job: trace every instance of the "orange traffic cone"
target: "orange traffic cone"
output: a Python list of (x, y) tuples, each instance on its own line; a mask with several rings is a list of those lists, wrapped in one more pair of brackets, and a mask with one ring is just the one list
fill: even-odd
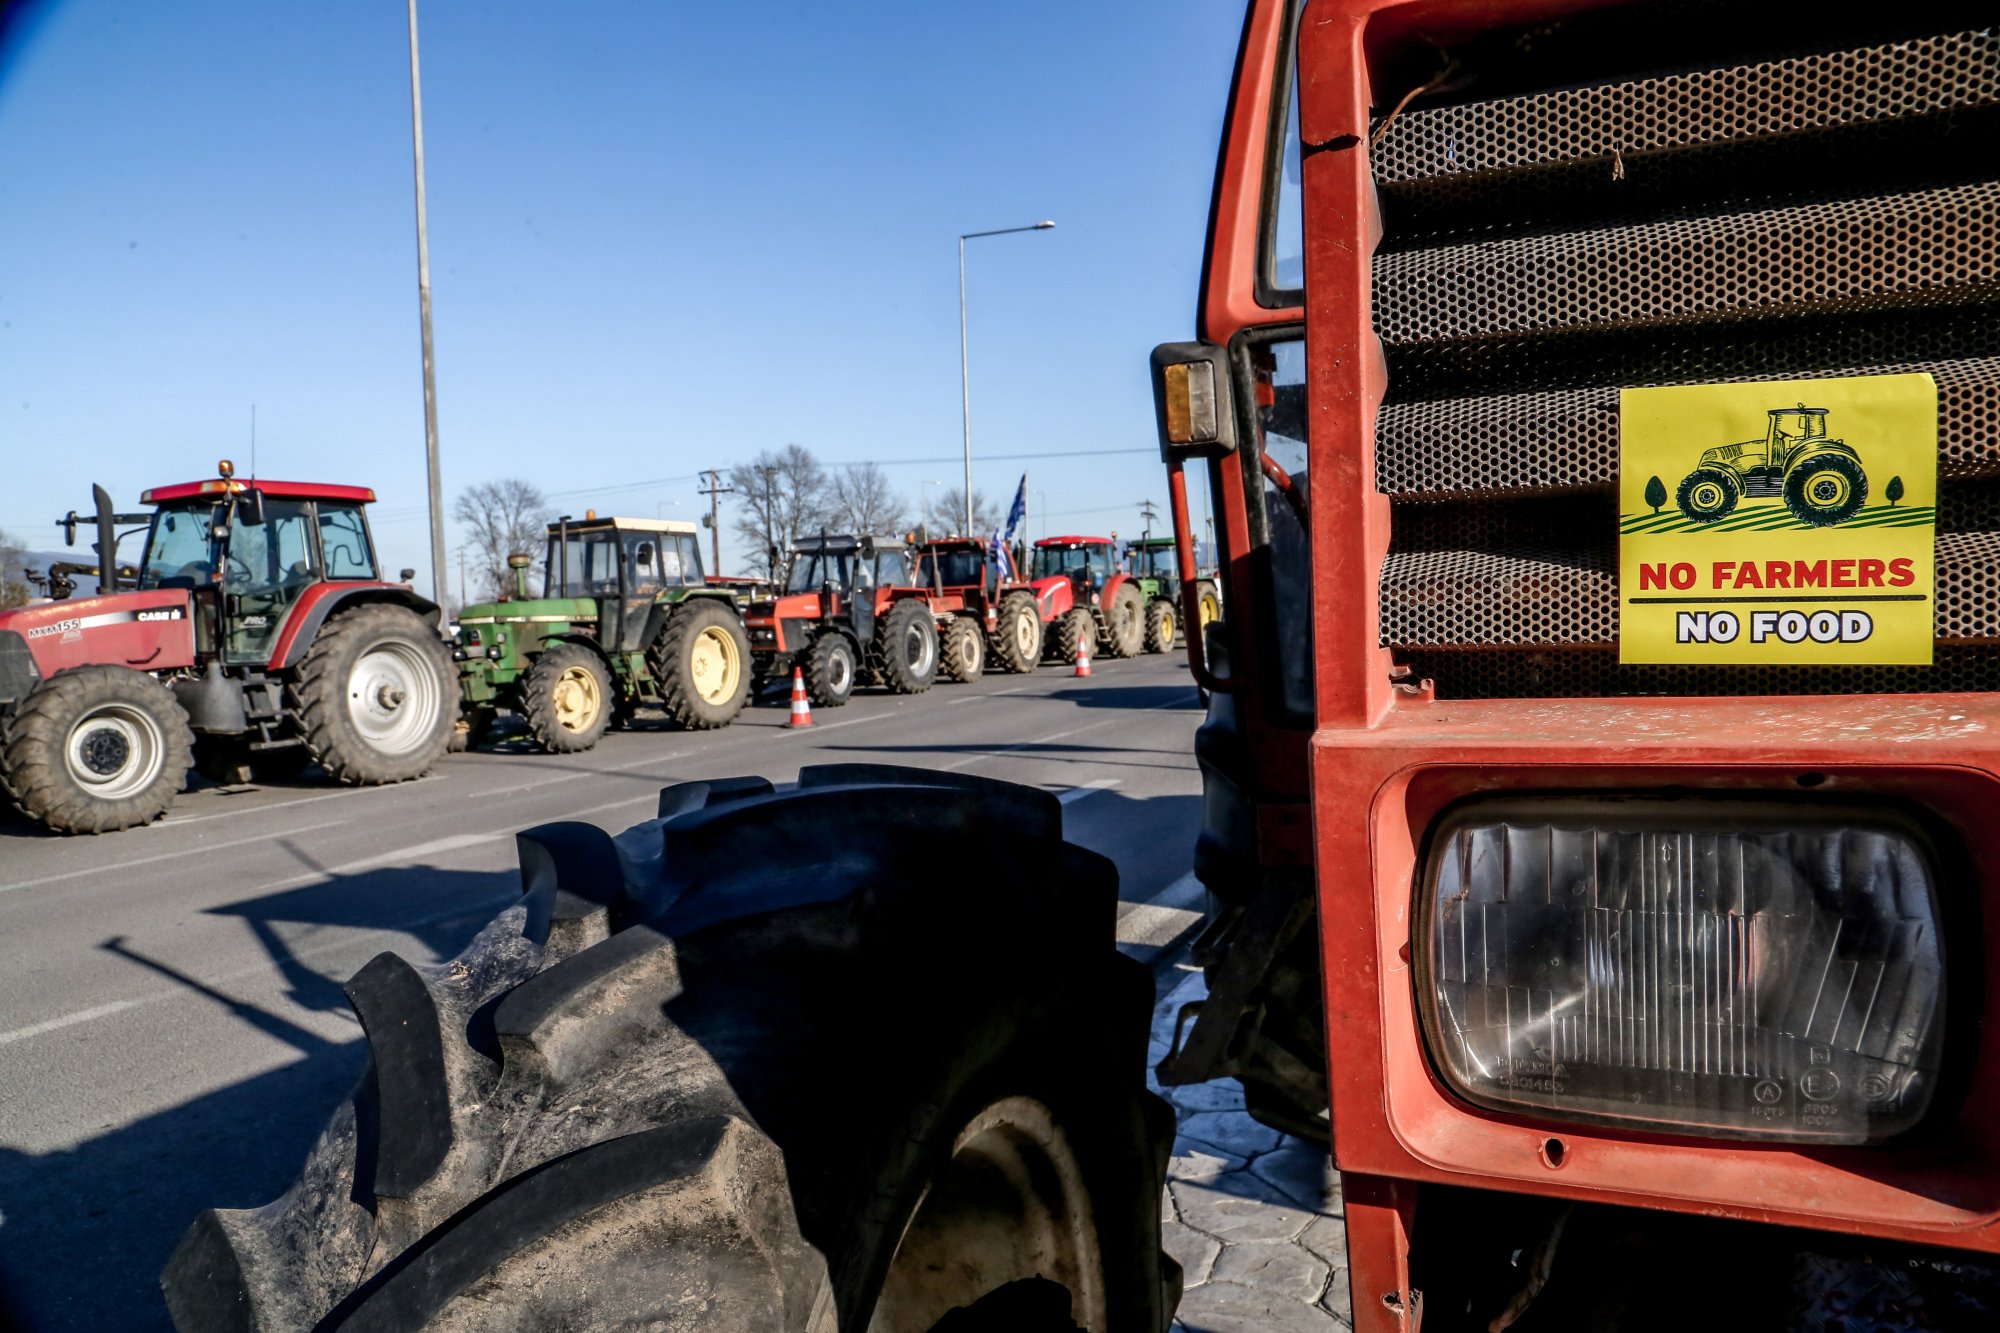
[(1090, 649), (1090, 635), (1086, 634), (1079, 637), (1073, 676), (1079, 678), (1092, 676)]
[(813, 726), (809, 701), (801, 669), (795, 666), (791, 702), (791, 712), (787, 724), (788, 729)]

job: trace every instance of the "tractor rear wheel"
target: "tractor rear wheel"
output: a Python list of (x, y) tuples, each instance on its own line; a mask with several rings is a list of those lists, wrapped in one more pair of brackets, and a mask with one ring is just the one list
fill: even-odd
[(59, 833), (101, 833), (148, 824), (163, 815), (181, 790), (192, 761), (193, 738), (185, 713), (167, 686), (149, 674), (121, 666), (95, 665), (62, 670), (36, 687), (0, 725), (0, 783), (26, 816)]
[(1010, 673), (1025, 674), (1033, 671), (1042, 655), (1044, 630), (1038, 614), (1034, 597), (1027, 592), (1013, 592), (1003, 598), (996, 612), (996, 628), (989, 641), (992, 657)]
[(1056, 619), (1052, 624), (1049, 639), (1051, 660), (1060, 663), (1075, 663), (1080, 646), (1088, 639), (1094, 643), (1096, 636), (1095, 620), (1088, 609), (1074, 608)]
[(939, 644), (935, 620), (927, 604), (916, 598), (905, 598), (896, 602), (881, 619), (872, 647), (873, 664), (885, 686), (894, 693), (912, 695), (927, 691), (935, 681), (938, 671)]
[(1196, 586), (1198, 611), (1200, 619), (1198, 629), (1205, 630), (1208, 625), (1220, 619), (1222, 614), (1222, 608), (1219, 594), (1214, 583), (1207, 580), (1200, 580)]
[(846, 703), (855, 689), (858, 664), (856, 651), (852, 642), (844, 633), (828, 629), (817, 636), (807, 653), (804, 668), (805, 683), (812, 702), (820, 707), (839, 707)]
[(976, 680), (983, 674), (986, 650), (984, 637), (970, 617), (954, 616), (943, 635), (940, 650), (940, 672), (948, 680), (965, 684)]
[(336, 781), (356, 785), (377, 785), (411, 780), (426, 775), (447, 750), (457, 718), (457, 681), (448, 650), (434, 628), (407, 607), (375, 602), (338, 614), (321, 628), (289, 687), (290, 702), (311, 755)]
[(542, 749), (551, 753), (574, 753), (593, 749), (609, 725), (614, 706), (612, 674), (600, 655), (592, 649), (576, 643), (558, 643), (536, 657), (521, 680), (522, 710), (533, 738)]
[[(161, 1277), (178, 1328), (661, 1330), (920, 1333), (971, 1326), (1162, 1333), (1179, 1294), (1179, 1268), (1161, 1253), (1159, 1203), (1175, 1118), (1144, 1085), (1151, 977), (1109, 938), (1117, 875), (1108, 860), (1061, 840), (1061, 808), (1045, 793), (997, 782), (869, 765), (804, 769), (797, 790), (777, 793), (759, 779), (684, 783), (661, 792), (661, 816), (615, 838), (588, 824), (549, 824), (518, 835), (525, 894), (449, 965), (420, 968), (383, 953), (347, 983), (373, 1056), (351, 1103), (337, 1111), (289, 1192), (263, 1209), (205, 1211), (188, 1229)], [(974, 870), (941, 892), (933, 869), (947, 860)]]
[(655, 679), (666, 715), (684, 730), (707, 730), (729, 725), (741, 711), (750, 695), (751, 651), (740, 617), (733, 607), (712, 596), (688, 598), (672, 613), (648, 655), (648, 666)]
[(1149, 653), (1160, 653), (1170, 651), (1176, 642), (1178, 633), (1178, 615), (1172, 604), (1162, 599), (1156, 599), (1147, 605), (1145, 619), (1144, 650)]
[(1735, 473), (1714, 466), (1702, 466), (1693, 470), (1677, 487), (1676, 506), (1689, 521), (1704, 524), (1719, 521), (1732, 513), (1742, 497), (1742, 487)]
[(1101, 637), (1106, 657), (1129, 658), (1138, 655), (1143, 650), (1146, 626), (1145, 598), (1136, 584), (1128, 581), (1121, 584), (1107, 606), (1103, 607), (1104, 631)]
[(1795, 466), (1784, 478), (1782, 491), (1787, 510), (1800, 521), (1813, 526), (1834, 526), (1852, 517), (1866, 504), (1869, 489), (1866, 473), (1859, 462), (1842, 454), (1829, 452), (1809, 458)]

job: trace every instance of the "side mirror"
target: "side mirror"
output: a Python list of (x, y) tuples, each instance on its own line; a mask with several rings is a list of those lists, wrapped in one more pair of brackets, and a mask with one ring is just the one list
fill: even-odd
[(253, 526), (262, 526), (266, 521), (264, 498), (261, 490), (250, 488), (240, 493), (237, 502), (240, 513), (241, 521)]
[(405, 583), (409, 583), (413, 582), (417, 572), (414, 568), (405, 567), (399, 570), (399, 581)]

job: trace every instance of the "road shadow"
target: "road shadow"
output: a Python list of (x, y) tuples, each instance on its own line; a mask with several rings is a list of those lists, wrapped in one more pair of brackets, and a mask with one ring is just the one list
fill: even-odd
[[(846, 752), (887, 756), (932, 756), (954, 754), (982, 756), (1028, 756), (1052, 762), (1121, 768), (1148, 768), (1186, 770), (1186, 747), (1137, 747), (1125, 745), (1096, 745), (1053, 742), (1021, 742), (1002, 744), (943, 744), (871, 745), (859, 743), (831, 744), (819, 747), (822, 753)], [(1126, 754), (1152, 754), (1176, 757), (1180, 762), (1151, 763), (1141, 760), (1128, 760), (1112, 757)], [(919, 768), (935, 765), (918, 763)]]
[[(259, 1207), (285, 1191), (333, 1110), (350, 1095), (367, 1056), (359, 1025), (348, 1018), (349, 1036), (333, 1039), (296, 1021), (280, 1006), (247, 1002), (114, 935), (100, 947), (228, 1011), (234, 1018), (297, 1053), (282, 1066), (92, 1137), (72, 1149), (38, 1155), (0, 1147), (0, 1330), (40, 1333), (44, 1330), (169, 1330), (157, 1284), (158, 1273), (186, 1228), (204, 1207)], [(518, 892), (517, 872), (466, 872), (427, 866), (368, 870), (214, 909), (214, 915), (241, 917), (286, 982), (285, 1001), (309, 1013), (351, 1015), (339, 977), (314, 967), (312, 953), (343, 951), (337, 932), (378, 928), (412, 936), (437, 957), (451, 957)], [(136, 1083), (203, 1084), (198, 1044), (159, 1049), (159, 1068), (142, 1072)], [(87, 1026), (35, 1040), (88, 1042)], [(381, 943), (410, 953), (404, 940)]]
[(1172, 684), (1130, 685), (1073, 685), (1050, 691), (1045, 697), (1051, 700), (1071, 703), (1081, 708), (1125, 710), (1132, 711), (1164, 710), (1168, 705), (1198, 712), (1202, 707), (1199, 695), (1191, 681)]

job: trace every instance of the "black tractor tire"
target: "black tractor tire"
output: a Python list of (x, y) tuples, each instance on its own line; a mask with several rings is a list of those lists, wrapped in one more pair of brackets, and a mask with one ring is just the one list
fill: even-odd
[(1155, 599), (1146, 606), (1143, 651), (1154, 654), (1171, 651), (1177, 641), (1180, 616), (1176, 608), (1170, 603), (1162, 599)]
[(985, 639), (975, 622), (967, 616), (953, 616), (941, 639), (939, 658), (939, 672), (947, 680), (960, 683), (976, 681), (984, 672), (986, 648)]
[[(518, 834), (524, 894), (448, 965), (420, 968), (383, 953), (346, 985), (372, 1054), (352, 1101), (336, 1112), (291, 1189), (265, 1208), (208, 1210), (192, 1222), (161, 1278), (178, 1329), (656, 1330), (759, 1333), (984, 1329), (1011, 1312), (1010, 1329), (1085, 1327), (1117, 1333), (1163, 1333), (1179, 1295), (1179, 1268), (1161, 1252), (1159, 1206), (1175, 1117), (1144, 1085), (1151, 976), (1112, 945), (1117, 873), (1108, 860), (1061, 840), (1061, 807), (1046, 793), (992, 781), (871, 765), (804, 769), (796, 791), (775, 792), (761, 779), (683, 783), (661, 792), (660, 817), (614, 837), (586, 823), (550, 824)], [(934, 867), (946, 862), (976, 868), (940, 889)]]
[(852, 640), (838, 630), (826, 630), (817, 636), (805, 655), (804, 674), (808, 695), (814, 705), (828, 708), (844, 706), (854, 692), (860, 667), (859, 655)]
[(616, 685), (610, 668), (595, 649), (576, 643), (556, 643), (537, 656), (522, 677), (520, 687), (522, 713), (534, 742), (549, 754), (586, 752), (595, 746), (609, 726), (615, 706)]
[(684, 730), (708, 730), (727, 726), (740, 714), (750, 695), (752, 672), (750, 644), (736, 608), (718, 598), (703, 596), (685, 600), (671, 615), (648, 654), (648, 666), (655, 679), (667, 717)]
[(1693, 522), (1705, 524), (1720, 521), (1734, 511), (1742, 497), (1742, 487), (1736, 475), (1725, 469), (1712, 466), (1702, 466), (1695, 469), (1679, 483), (1676, 494), (1676, 504), (1683, 516)]
[(393, 604), (374, 602), (337, 614), (322, 626), (288, 686), (289, 702), (312, 757), (337, 781), (352, 785), (382, 785), (424, 777), (447, 751), (458, 713), (458, 684), (445, 641), (415, 611)]
[(990, 657), (1009, 673), (1026, 674), (1034, 670), (1042, 655), (1044, 631), (1033, 595), (1026, 592), (1013, 592), (1005, 596), (996, 610), (996, 627), (989, 640)]
[(895, 694), (912, 695), (928, 691), (935, 682), (939, 669), (939, 638), (934, 617), (925, 602), (913, 597), (896, 601), (879, 622), (871, 648), (870, 658), (881, 684)]
[(1073, 608), (1052, 621), (1048, 638), (1050, 661), (1057, 663), (1074, 664), (1080, 646), (1087, 640), (1095, 650), (1096, 632), (1095, 619), (1086, 608)]
[(1105, 656), (1115, 658), (1129, 658), (1137, 656), (1143, 649), (1146, 629), (1146, 599), (1136, 583), (1128, 581), (1121, 584), (1106, 606), (1102, 606), (1103, 626), (1101, 642)]
[[(1783, 498), (1790, 513), (1801, 522), (1813, 526), (1834, 526), (1851, 518), (1865, 506), (1869, 492), (1868, 481), (1862, 464), (1844, 454), (1829, 452), (1810, 457), (1787, 472), (1782, 483)], [(1820, 491), (1829, 492), (1822, 498)]]
[(193, 759), (193, 739), (186, 714), (166, 685), (151, 675), (122, 666), (94, 665), (62, 670), (36, 686), (0, 724), (0, 784), (25, 816), (60, 834), (96, 834), (145, 825), (163, 816), (183, 787)]

